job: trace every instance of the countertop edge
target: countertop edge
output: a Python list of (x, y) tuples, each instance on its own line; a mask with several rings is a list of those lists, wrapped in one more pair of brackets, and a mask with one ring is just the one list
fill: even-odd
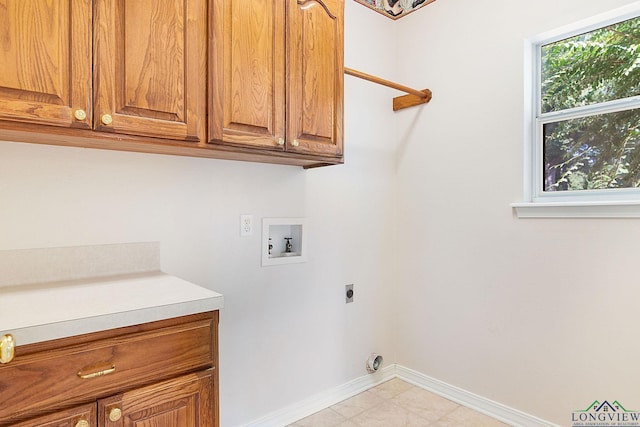
[(12, 334), (16, 341), (17, 345), (25, 345), (90, 333), (162, 320), (221, 309), (224, 304), (224, 298), (221, 296), (208, 299), (176, 304), (129, 311), (93, 317), (22, 328), (3, 332)]
[[(0, 314), (0, 335), (7, 334), (13, 335), (17, 346), (30, 344), (95, 332), (129, 326), (222, 309), (224, 305), (224, 297), (220, 294), (200, 286), (160, 272), (135, 277), (111, 278), (86, 282), (81, 285), (54, 285), (25, 291), (24, 296), (14, 288), (11, 293), (5, 295), (5, 299), (21, 307), (11, 307)], [(133, 303), (127, 297), (121, 302), (109, 300), (108, 296), (112, 287), (123, 293), (134, 292)]]

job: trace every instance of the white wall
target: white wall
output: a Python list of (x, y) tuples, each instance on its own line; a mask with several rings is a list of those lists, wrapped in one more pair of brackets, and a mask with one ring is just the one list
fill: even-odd
[[(390, 90), (346, 77), (346, 164), (305, 171), (295, 167), (0, 142), (0, 249), (13, 249), (145, 241), (160, 241), (163, 270), (225, 294), (226, 305), (221, 315), (220, 334), (221, 426), (235, 427), (365, 374), (364, 361), (373, 350), (392, 357), (391, 333), (388, 324), (392, 286), (393, 230), (394, 159), (391, 152), (395, 135), (392, 123)], [(251, 213), (258, 222), (263, 217), (300, 216), (308, 218), (310, 260), (303, 265), (260, 267), (260, 226), (252, 237), (239, 238), (239, 214)], [(396, 69), (393, 61), (387, 62), (395, 47), (391, 21), (352, 2), (347, 2), (346, 55), (347, 64), (371, 72), (387, 73)], [(345, 305), (344, 285), (355, 283), (355, 303)], [(376, 26), (376, 40), (364, 29)]]
[(569, 425), (572, 411), (586, 408), (594, 399), (619, 401), (634, 409), (640, 406), (637, 385), (640, 375), (636, 301), (640, 298), (636, 269), (640, 228), (637, 220), (516, 219), (509, 204), (523, 199), (523, 42), (528, 37), (632, 2), (628, 0), (592, 0), (488, 1), (440, 0), (398, 21), (398, 80), (410, 86), (433, 89), (433, 100), (426, 106), (399, 113), (398, 183), (399, 265), (402, 300), (397, 306), (399, 337), (399, 363), (430, 376), (561, 425)]
[[(508, 206), (522, 196), (523, 39), (527, 37), (624, 4), (629, 0), (497, 1), (440, 0), (395, 22), (350, 0), (346, 0), (345, 65), (416, 87), (433, 89), (434, 97), (430, 104), (392, 114), (391, 99), (398, 92), (346, 76), (346, 164), (307, 171), (292, 167), (0, 142), (0, 249), (9, 249), (160, 240), (164, 270), (221, 292), (227, 296), (220, 327), (222, 427), (235, 427), (365, 374), (363, 361), (372, 350), (382, 352), (388, 360), (561, 425), (567, 425), (571, 411), (583, 408), (595, 399), (616, 399), (635, 409), (640, 406), (635, 384), (639, 381), (636, 300), (640, 295), (635, 278), (640, 230), (635, 220), (518, 220)], [(309, 263), (260, 268), (259, 233), (243, 239), (238, 235), (240, 213), (261, 217), (306, 216), (310, 224)], [(356, 303), (345, 305), (343, 291), (345, 283), (355, 283)]]

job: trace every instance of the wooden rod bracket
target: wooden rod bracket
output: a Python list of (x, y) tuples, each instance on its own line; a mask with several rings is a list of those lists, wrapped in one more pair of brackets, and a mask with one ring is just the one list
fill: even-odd
[(428, 89), (418, 90), (387, 80), (350, 68), (344, 67), (344, 73), (346, 74), (379, 84), (399, 90), (407, 93), (408, 95), (397, 97), (393, 99), (393, 110), (396, 111), (406, 108), (427, 103), (432, 99), (432, 92)]
[(430, 89), (425, 89), (421, 91), (425, 96), (419, 97), (413, 94), (408, 94), (403, 96), (395, 97), (393, 100), (393, 110), (396, 111), (406, 108), (428, 103), (432, 98), (432, 93)]

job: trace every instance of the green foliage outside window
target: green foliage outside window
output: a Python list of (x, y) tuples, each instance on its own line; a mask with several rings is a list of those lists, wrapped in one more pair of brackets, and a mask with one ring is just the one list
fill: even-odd
[[(547, 122), (543, 125), (544, 191), (580, 190), (640, 187), (640, 109), (638, 105), (608, 111), (580, 114), (580, 117)], [(573, 108), (597, 105), (640, 95), (640, 17), (638, 17), (587, 33), (546, 45), (541, 47), (541, 113), (559, 112)]]

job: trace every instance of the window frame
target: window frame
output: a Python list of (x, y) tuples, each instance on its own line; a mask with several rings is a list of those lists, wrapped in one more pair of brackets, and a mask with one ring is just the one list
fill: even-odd
[(589, 190), (543, 191), (543, 125), (548, 123), (594, 115), (628, 110), (632, 108), (640, 108), (640, 95), (606, 102), (545, 113), (541, 113), (541, 50), (542, 46), (640, 16), (640, 1), (527, 39), (524, 46), (525, 56), (524, 73), (525, 79), (524, 146), (524, 202), (511, 204), (519, 217), (640, 217), (640, 188)]

